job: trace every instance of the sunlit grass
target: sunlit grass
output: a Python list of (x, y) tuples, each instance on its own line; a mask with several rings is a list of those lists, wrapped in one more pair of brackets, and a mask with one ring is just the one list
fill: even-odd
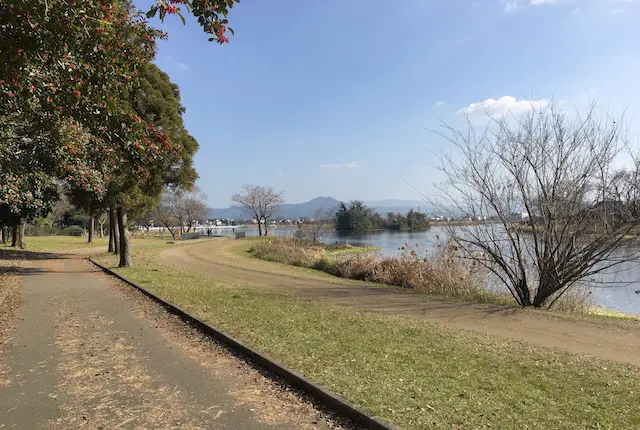
[(589, 313), (593, 315), (610, 318), (615, 318), (633, 320), (640, 321), (640, 315), (634, 315), (621, 312), (604, 309), (602, 308), (595, 307), (591, 309), (590, 308)]
[[(165, 246), (134, 248), (135, 268), (115, 270), (169, 301), (213, 324), (297, 371), (402, 428), (413, 429), (435, 428), (440, 429), (627, 429), (640, 428), (640, 410), (637, 404), (640, 391), (640, 372), (634, 367), (570, 354), (412, 320), (363, 312), (312, 300), (305, 300), (261, 290), (249, 284), (223, 282), (209, 276), (161, 263), (159, 253)], [(112, 267), (117, 263), (113, 256), (101, 255), (98, 260)]]
[(87, 243), (87, 237), (69, 236), (25, 236), (26, 249), (32, 251), (48, 251), (65, 250), (87, 248), (100, 247), (102, 246), (106, 247), (108, 243), (108, 238), (103, 238), (95, 237), (93, 243)]

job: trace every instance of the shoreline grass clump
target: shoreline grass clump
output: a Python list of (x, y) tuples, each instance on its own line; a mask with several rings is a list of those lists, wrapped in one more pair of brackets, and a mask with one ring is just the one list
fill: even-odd
[(441, 246), (437, 247), (435, 253), (427, 257), (421, 257), (418, 247), (405, 244), (401, 249), (401, 256), (382, 256), (371, 254), (352, 255), (336, 260), (333, 266), (333, 274), (340, 277), (397, 286), (418, 291), (429, 294), (473, 301), (483, 303), (496, 303), (505, 304), (510, 303), (510, 297), (503, 293), (492, 291), (486, 288), (486, 275), (471, 263), (461, 260), (457, 255), (453, 247)]
[(512, 302), (507, 294), (492, 291), (486, 288), (486, 279), (472, 263), (467, 263), (459, 258), (454, 247), (441, 244), (437, 246), (435, 254), (428, 257), (421, 257), (418, 246), (412, 247), (406, 243), (401, 249), (402, 253), (399, 257), (382, 256), (372, 252), (376, 248), (352, 247), (348, 245), (324, 245), (293, 239), (273, 238), (255, 243), (249, 250), (249, 254), (260, 259), (318, 270), (338, 277), (377, 283), (400, 287), (440, 296), (462, 299), (477, 302), (507, 304)]

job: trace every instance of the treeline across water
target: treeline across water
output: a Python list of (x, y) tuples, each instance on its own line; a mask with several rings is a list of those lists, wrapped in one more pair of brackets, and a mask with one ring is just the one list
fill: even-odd
[(338, 231), (361, 232), (384, 229), (403, 231), (425, 231), (429, 226), (429, 222), (425, 214), (410, 209), (406, 216), (398, 213), (389, 213), (384, 216), (373, 209), (368, 207), (361, 201), (354, 200), (348, 203), (341, 202), (335, 214), (335, 229)]

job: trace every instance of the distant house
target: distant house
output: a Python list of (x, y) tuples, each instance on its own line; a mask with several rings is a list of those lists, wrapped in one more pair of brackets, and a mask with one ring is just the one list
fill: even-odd
[(526, 221), (529, 219), (529, 214), (526, 212), (518, 212), (516, 213), (511, 213), (509, 217), (511, 221), (517, 222)]

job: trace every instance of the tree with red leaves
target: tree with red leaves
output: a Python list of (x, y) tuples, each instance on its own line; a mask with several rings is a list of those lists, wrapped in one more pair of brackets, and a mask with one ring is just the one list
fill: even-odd
[(23, 0), (19, 2), (0, 3), (0, 135), (13, 137), (7, 151), (0, 151), (0, 212), (11, 213), (22, 220), (26, 214), (21, 208), (36, 204), (46, 207), (45, 194), (30, 192), (23, 184), (39, 183), (42, 187), (54, 181), (61, 181), (71, 187), (103, 197), (114, 177), (138, 178), (148, 173), (144, 166), (163, 165), (162, 159), (175, 155), (174, 142), (164, 130), (140, 117), (127, 97), (139, 77), (139, 70), (154, 59), (156, 51), (155, 40), (166, 36), (148, 24), (148, 19), (157, 15), (163, 20), (167, 14), (176, 14), (184, 20), (183, 11), (193, 15), (213, 42), (228, 43), (226, 16), (237, 0), (158, 0), (146, 14), (135, 10), (129, 0), (60, 0), (49, 3), (38, 0)]

